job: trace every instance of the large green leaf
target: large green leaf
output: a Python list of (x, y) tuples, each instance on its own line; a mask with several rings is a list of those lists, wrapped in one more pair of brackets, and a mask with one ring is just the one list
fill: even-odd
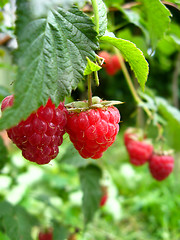
[(98, 9), (99, 19), (99, 36), (103, 36), (104, 35), (107, 28), (107, 9), (103, 1), (101, 0), (97, 0)]
[(161, 115), (166, 119), (167, 123), (165, 127), (166, 140), (171, 147), (177, 151), (180, 151), (180, 137), (179, 139), (180, 133), (180, 111), (176, 108), (169, 105), (167, 101), (161, 98), (156, 98), (157, 106), (158, 104), (158, 109)]
[(144, 90), (145, 84), (146, 83), (149, 69), (148, 64), (143, 55), (142, 51), (136, 47), (136, 45), (129, 41), (119, 38), (112, 37), (108, 36), (104, 36), (99, 39), (103, 42), (105, 42), (111, 44), (117, 48), (118, 49), (119, 49), (125, 60), (128, 61), (129, 64), (134, 73), (137, 78), (142, 90)]
[(79, 171), (81, 186), (83, 193), (83, 211), (85, 222), (86, 223), (90, 222), (92, 220), (95, 213), (98, 208), (99, 208), (100, 200), (102, 193), (100, 186), (100, 180), (102, 176), (102, 173), (100, 168), (94, 165), (88, 165), (88, 166), (80, 168)]
[(156, 46), (159, 39), (163, 38), (164, 34), (168, 29), (170, 21), (170, 18), (169, 18), (171, 15), (170, 11), (164, 6), (160, 0), (150, 0), (152, 1), (146, 0), (142, 0), (143, 3), (145, 8), (145, 16), (147, 19), (147, 27), (149, 31), (151, 39), (152, 48), (154, 49)]
[(59, 101), (64, 99), (64, 97), (71, 93), (72, 89), (76, 88), (78, 84), (83, 78), (83, 73), (87, 63), (86, 57), (93, 61), (95, 58), (95, 51), (98, 46), (96, 35), (97, 35), (93, 29), (94, 25), (89, 17), (75, 7), (68, 9), (59, 8), (49, 11), (46, 18), (33, 19), (30, 10), (29, 2), (23, 0), (19, 0), (17, 3), (17, 38), (19, 47), (15, 55), (15, 58), (18, 65), (18, 72), (14, 87), (15, 95), (15, 99), (14, 106), (3, 112), (2, 118), (0, 121), (0, 129), (7, 128), (18, 123), (20, 120), (28, 117), (32, 111), (36, 110), (39, 106), (46, 103), (49, 97), (51, 97), (52, 101), (58, 105)]

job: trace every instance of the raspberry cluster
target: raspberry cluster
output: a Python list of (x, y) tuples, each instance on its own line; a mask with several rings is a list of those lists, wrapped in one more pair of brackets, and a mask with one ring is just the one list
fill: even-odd
[[(83, 158), (90, 158), (97, 159), (102, 157), (104, 151), (113, 144), (116, 138), (119, 128), (120, 115), (118, 109), (111, 105), (118, 104), (121, 102), (113, 101), (103, 101), (97, 97), (93, 97), (91, 102), (94, 102), (90, 108), (87, 101), (69, 103), (71, 110), (64, 107), (64, 103), (61, 102), (57, 108), (55, 106), (49, 98), (46, 105), (40, 107), (37, 111), (32, 113), (27, 119), (22, 121), (17, 125), (7, 130), (8, 136), (18, 148), (22, 150), (22, 154), (26, 159), (39, 164), (46, 164), (56, 157), (59, 151), (58, 147), (62, 144), (65, 131), (69, 134), (70, 138), (75, 147)], [(8, 107), (13, 106), (14, 96), (10, 95), (2, 101), (1, 110), (3, 111)], [(83, 108), (78, 108), (81, 104)]]
[[(35, 112), (30, 115), (25, 121), (21, 121), (18, 125), (11, 128), (7, 130), (8, 135), (11, 140), (16, 144), (16, 146), (22, 150), (22, 155), (27, 159), (33, 162), (40, 164), (46, 164), (56, 157), (59, 151), (58, 147), (62, 144), (63, 140), (63, 136), (65, 132), (65, 126), (67, 121), (66, 110), (63, 103), (60, 103), (57, 109), (50, 99), (47, 102), (46, 106), (42, 106)], [(2, 101), (1, 109), (2, 111), (6, 108), (13, 105), (14, 97), (11, 95), (7, 97)]]
[(106, 71), (108, 75), (112, 76), (116, 74), (121, 68), (121, 64), (120, 63), (117, 55), (112, 55), (105, 51), (100, 51), (98, 55), (103, 58), (104, 58), (104, 62), (105, 62), (102, 66)]
[(88, 158), (97, 159), (102, 157), (104, 151), (114, 143), (117, 134), (119, 130), (119, 126), (118, 124), (120, 120), (120, 115), (118, 109), (112, 106), (113, 107), (109, 107), (102, 109), (103, 108), (95, 109), (90, 109), (86, 111), (79, 112), (68, 112), (68, 116), (67, 121), (66, 130), (70, 137), (70, 139), (79, 153), (83, 158)]
[(145, 135), (135, 129), (131, 128), (129, 128), (124, 134), (124, 142), (130, 158), (130, 162), (134, 165), (136, 166), (140, 166), (146, 163), (147, 161), (149, 164), (149, 169), (152, 176), (154, 178), (159, 181), (161, 181), (168, 177), (171, 172), (173, 171), (174, 163), (174, 158), (170, 154), (163, 152), (159, 153), (155, 153), (153, 147), (146, 139)]

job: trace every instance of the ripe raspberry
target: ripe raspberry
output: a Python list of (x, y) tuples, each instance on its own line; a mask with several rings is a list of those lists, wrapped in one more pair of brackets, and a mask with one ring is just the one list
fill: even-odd
[(121, 66), (117, 55), (110, 55), (108, 52), (104, 51), (100, 51), (99, 54), (99, 56), (105, 59), (105, 64), (104, 64), (101, 66), (105, 68), (108, 75), (112, 76), (116, 74), (121, 68)]
[(173, 170), (174, 164), (174, 160), (173, 156), (169, 155), (163, 155), (153, 154), (151, 158), (150, 159), (149, 164), (149, 168), (152, 175), (156, 180), (161, 181), (168, 177), (169, 175)]
[(127, 145), (128, 145), (130, 141), (135, 140), (137, 140), (138, 139), (137, 134), (134, 128), (129, 128), (125, 131), (124, 136), (124, 143), (127, 149)]
[(93, 109), (86, 110), (79, 113), (75, 112), (68, 112), (68, 114), (66, 130), (70, 137), (70, 140), (73, 142), (74, 146), (78, 151), (80, 155), (84, 158), (90, 158), (97, 159), (102, 157), (104, 151), (110, 146), (114, 143), (117, 134), (119, 130), (119, 126), (118, 124), (120, 120), (120, 115), (118, 109), (112, 106), (112, 107)]
[(126, 147), (130, 158), (130, 162), (134, 165), (136, 166), (140, 166), (142, 165), (149, 160), (153, 152), (153, 146), (148, 143), (147, 143), (144, 141), (139, 141), (131, 140), (127, 145)]
[(38, 238), (40, 240), (53, 240), (53, 234), (51, 229), (45, 232), (40, 232)]
[[(66, 114), (65, 112), (66, 110), (63, 103), (60, 103), (56, 109), (50, 98), (45, 106), (41, 106), (36, 112), (31, 114), (25, 121), (21, 121), (18, 125), (7, 130), (8, 135), (11, 140), (16, 144), (16, 146), (22, 150), (22, 155), (27, 159), (31, 161), (35, 162), (39, 164), (45, 164), (49, 163), (51, 159), (54, 159), (57, 155), (59, 151), (58, 146), (62, 145), (63, 137), (65, 131), (65, 127), (67, 120)], [(14, 97), (12, 95), (5, 98), (2, 103), (1, 110), (3, 111), (7, 107), (12, 106)]]

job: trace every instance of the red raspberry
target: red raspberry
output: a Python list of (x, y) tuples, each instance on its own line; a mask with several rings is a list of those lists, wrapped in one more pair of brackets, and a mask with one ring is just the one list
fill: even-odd
[(128, 145), (130, 141), (134, 140), (138, 140), (137, 134), (135, 129), (133, 128), (129, 128), (125, 131), (124, 136), (124, 143), (127, 149), (127, 145)]
[(107, 63), (108, 64), (111, 57), (111, 56), (108, 52), (104, 51), (101, 51), (97, 54), (102, 58), (104, 58), (104, 64), (103, 62), (102, 67), (106, 67)]
[(74, 146), (78, 151), (80, 155), (84, 158), (90, 158), (97, 159), (102, 157), (104, 151), (110, 146), (114, 143), (117, 134), (119, 130), (119, 126), (118, 124), (120, 120), (120, 115), (118, 109), (112, 106), (113, 107), (109, 107), (100, 109), (90, 109), (86, 111), (83, 111), (79, 113), (75, 112), (68, 112), (68, 119), (67, 123), (66, 130), (70, 137), (70, 140), (73, 142)]
[(150, 159), (149, 164), (149, 168), (152, 175), (156, 180), (161, 181), (168, 177), (169, 175), (173, 170), (174, 164), (174, 160), (173, 156), (169, 155), (163, 155), (153, 154), (151, 158)]
[[(35, 162), (39, 164), (45, 164), (49, 163), (51, 159), (54, 159), (57, 155), (59, 151), (58, 146), (62, 145), (63, 137), (65, 131), (65, 127), (67, 120), (66, 114), (65, 112), (66, 110), (63, 103), (60, 103), (56, 109), (50, 98), (45, 106), (41, 106), (36, 112), (31, 114), (25, 121), (21, 121), (18, 125), (7, 130), (8, 135), (11, 140), (22, 150), (22, 155), (27, 159), (31, 161)], [(13, 101), (14, 97), (12, 95), (5, 98), (2, 103), (1, 109), (2, 111), (6, 108), (13, 105)]]
[(108, 52), (104, 51), (100, 51), (99, 54), (99, 56), (105, 59), (105, 63), (101, 66), (105, 68), (108, 75), (112, 76), (116, 74), (119, 69), (120, 71), (121, 67), (121, 66), (117, 55), (113, 55), (111, 56)]
[(114, 67), (117, 71), (121, 69), (121, 65), (119, 59), (117, 55), (113, 55), (111, 59), (112, 63)]
[(51, 229), (45, 232), (40, 232), (38, 238), (40, 240), (53, 240), (53, 234)]
[(100, 207), (103, 207), (106, 203), (108, 199), (108, 195), (106, 194), (102, 196), (100, 203)]
[(136, 166), (140, 166), (142, 165), (149, 160), (153, 152), (153, 146), (148, 143), (147, 143), (144, 141), (137, 141), (133, 140), (129, 142), (126, 147), (130, 158), (130, 162), (134, 165)]

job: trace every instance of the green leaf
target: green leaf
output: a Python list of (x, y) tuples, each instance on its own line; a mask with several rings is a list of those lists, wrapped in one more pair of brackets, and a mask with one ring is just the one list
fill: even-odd
[(53, 221), (53, 240), (63, 240), (67, 239), (68, 235), (68, 231), (66, 227), (56, 221)]
[(31, 234), (31, 230), (33, 226), (37, 225), (38, 223), (37, 219), (32, 216), (23, 208), (19, 206), (15, 206), (14, 208), (13, 206), (13, 212), (3, 216), (2, 222), (4, 227), (5, 231), (10, 238), (10, 239), (17, 240), (32, 240)]
[(104, 36), (99, 39), (103, 42), (108, 43), (116, 47), (121, 53), (126, 61), (128, 61), (131, 68), (133, 70), (136, 77), (142, 89), (143, 91), (146, 83), (149, 70), (148, 64), (141, 50), (136, 47), (136, 45), (129, 41), (119, 38), (112, 37), (106, 36)]
[(0, 8), (3, 8), (5, 5), (6, 4), (8, 3), (8, 0), (1, 0), (0, 3)]
[(93, 62), (87, 57), (87, 65), (85, 71), (84, 70), (84, 75), (88, 75), (92, 73), (93, 72), (97, 71), (101, 69), (101, 67)]
[(72, 144), (70, 144), (61, 158), (60, 164), (61, 163), (63, 163), (72, 165), (76, 167), (82, 167), (86, 166), (90, 163), (92, 163), (94, 161), (95, 164), (95, 160), (91, 159), (85, 159), (81, 157), (76, 149), (75, 150)]
[(100, 180), (102, 176), (102, 173), (100, 168), (96, 166), (91, 164), (84, 168), (80, 168), (79, 171), (81, 187), (83, 192), (83, 205), (82, 205), (85, 222), (86, 224), (92, 220), (95, 213), (98, 210), (102, 193), (100, 185)]
[(103, 36), (104, 35), (106, 30), (107, 30), (107, 9), (103, 1), (101, 0), (97, 0), (98, 7), (99, 19), (99, 36)]
[(86, 57), (93, 61), (95, 58), (95, 51), (98, 47), (97, 39), (96, 37), (97, 33), (93, 29), (94, 25), (89, 17), (75, 7), (73, 7), (68, 10), (60, 8), (48, 12), (47, 18), (33, 19), (29, 9), (28, 2), (24, 0), (19, 0), (17, 3), (17, 12), (18, 16), (17, 21), (17, 38), (19, 47), (15, 55), (15, 58), (18, 65), (18, 72), (14, 87), (15, 95), (15, 101), (13, 107), (4, 111), (0, 123), (0, 129), (8, 128), (16, 124), (21, 120), (27, 118), (31, 113), (42, 105), (45, 105), (50, 96), (54, 104), (58, 105), (60, 100), (62, 101), (64, 97), (71, 93), (72, 89), (76, 88), (78, 84), (83, 78), (83, 74), (87, 62)]
[(10, 95), (10, 94), (9, 90), (5, 87), (4, 86), (0, 86), (0, 101), (2, 101), (6, 96)]
[(0, 171), (2, 169), (7, 162), (9, 162), (8, 152), (5, 146), (2, 138), (0, 136)]
[(5, 201), (1, 201), (3, 202), (0, 202), (0, 217), (2, 217), (6, 215), (11, 215), (13, 212), (13, 208), (11, 204)]
[[(144, 34), (144, 35), (146, 38), (147, 41), (149, 39), (149, 35), (147, 30), (144, 26), (143, 24), (143, 20), (139, 13), (135, 11), (132, 9), (124, 10), (126, 9), (124, 9), (120, 6), (119, 5), (119, 4), (114, 5), (124, 14), (127, 20), (141, 29)], [(134, 34), (133, 36), (135, 37)]]
[(1, 232), (0, 233), (0, 239), (3, 240), (10, 240), (9, 237)]
[(169, 18), (171, 15), (170, 11), (164, 6), (160, 0), (150, 0), (152, 1), (146, 0), (142, 0), (143, 3), (145, 8), (145, 15), (147, 19), (147, 27), (149, 31), (151, 40), (152, 48), (154, 49), (161, 38), (163, 38), (164, 34), (168, 29), (170, 21), (170, 18)]
[(166, 139), (170, 147), (171, 147), (177, 151), (180, 151), (180, 137), (179, 139), (180, 133), (180, 111), (176, 108), (169, 105), (167, 101), (162, 98), (157, 97), (156, 100), (158, 107), (158, 109), (160, 113), (167, 122), (166, 126), (165, 124), (165, 129)]

